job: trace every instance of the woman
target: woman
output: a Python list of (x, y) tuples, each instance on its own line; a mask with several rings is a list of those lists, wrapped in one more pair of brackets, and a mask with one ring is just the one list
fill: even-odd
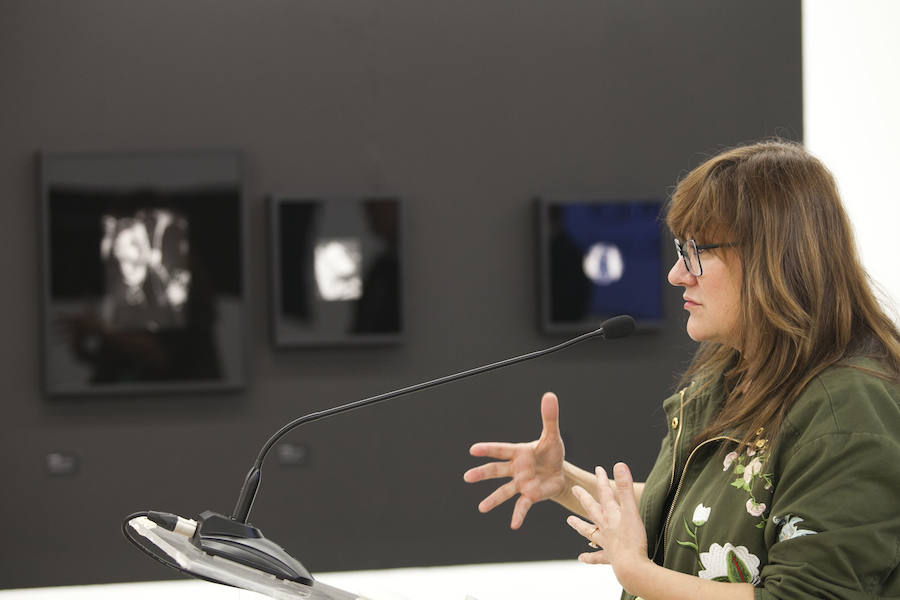
[(669, 206), (666, 223), (675, 234), (678, 256), (667, 277), (671, 285), (683, 287), (689, 337), (701, 343), (678, 392), (663, 402), (670, 428), (646, 484), (634, 483), (627, 465), (615, 464), (612, 482), (600, 466), (593, 475), (564, 461), (556, 397), (548, 392), (542, 399), (543, 432), (538, 440), (524, 444), (477, 443), (470, 454), (499, 460), (469, 470), (464, 477), (468, 482), (511, 477), (479, 504), (482, 513), (517, 495), (510, 527), (519, 528), (532, 504), (549, 498), (587, 518), (569, 517), (567, 522), (597, 549), (579, 556), (582, 562), (611, 564), (627, 598), (662, 599), (749, 598), (900, 598), (900, 333), (878, 306), (856, 254), (851, 229), (830, 173), (798, 144), (773, 141), (728, 150), (697, 167), (678, 184)]

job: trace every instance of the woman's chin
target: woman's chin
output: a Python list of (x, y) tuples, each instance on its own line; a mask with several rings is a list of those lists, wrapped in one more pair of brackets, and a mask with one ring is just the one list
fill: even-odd
[(686, 331), (688, 335), (693, 341), (698, 342), (709, 341), (709, 337), (705, 333), (702, 328), (697, 326), (696, 324), (692, 324), (691, 319), (689, 319), (686, 326)]

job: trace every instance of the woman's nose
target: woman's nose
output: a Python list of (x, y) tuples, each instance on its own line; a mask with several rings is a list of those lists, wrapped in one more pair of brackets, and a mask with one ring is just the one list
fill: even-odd
[(684, 264), (683, 259), (679, 256), (669, 271), (667, 278), (670, 284), (674, 286), (685, 286), (693, 285), (696, 281), (696, 277), (689, 272)]

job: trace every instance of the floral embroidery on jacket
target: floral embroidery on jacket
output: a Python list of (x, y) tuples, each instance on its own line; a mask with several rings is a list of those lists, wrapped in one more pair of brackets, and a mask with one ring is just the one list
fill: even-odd
[(700, 552), (697, 532), (708, 521), (712, 508), (699, 503), (695, 509), (692, 518), (693, 530), (685, 517), (683, 526), (692, 541), (675, 540), (679, 545), (691, 548), (697, 553), (700, 569), (698, 573), (699, 577), (710, 580), (728, 582), (744, 582), (756, 585), (759, 580), (759, 571), (760, 559), (749, 551), (745, 546), (735, 546), (729, 542), (724, 545), (713, 543), (707, 552)]
[(762, 518), (756, 527), (762, 529), (765, 525), (767, 518), (764, 514), (767, 508), (767, 504), (758, 501), (753, 492), (754, 484), (758, 481), (763, 481), (765, 490), (770, 490), (773, 485), (773, 473), (763, 473), (768, 447), (768, 440), (763, 438), (764, 429), (760, 428), (756, 433), (755, 440), (740, 454), (734, 451), (727, 454), (723, 461), (723, 472), (732, 469), (737, 478), (730, 485), (738, 489), (746, 491), (749, 495), (746, 505), (746, 510), (749, 515)]
[(695, 526), (700, 526), (704, 525), (709, 518), (711, 511), (711, 507), (706, 507), (701, 503), (696, 507), (692, 517), (692, 521)]
[(711, 512), (711, 507), (704, 506), (701, 502), (695, 509), (692, 518), (692, 522), (696, 529), (692, 530), (685, 517), (684, 526), (687, 533), (693, 541), (685, 541), (675, 540), (679, 545), (692, 548), (699, 556), (699, 550), (697, 534), (699, 528), (705, 524), (708, 520)]
[(708, 580), (726, 582), (743, 582), (755, 585), (759, 580), (759, 572), (760, 559), (743, 546), (734, 546), (729, 542), (723, 546), (715, 543), (710, 546), (709, 551), (700, 553), (699, 558), (704, 569), (699, 572), (697, 576)]
[(805, 519), (788, 514), (783, 517), (773, 517), (773, 521), (779, 528), (778, 541), (780, 542), (807, 535), (813, 535), (818, 532), (812, 530), (799, 528), (799, 524)]
[[(695, 507), (691, 521), (683, 518), (684, 529), (690, 538), (686, 540), (675, 540), (678, 545), (690, 548), (696, 553), (700, 569), (697, 576), (708, 580), (730, 582), (744, 582), (756, 585), (760, 579), (760, 559), (745, 546), (741, 545), (712, 543), (707, 551), (702, 552), (699, 537), (700, 528), (710, 519), (712, 508), (701, 503)], [(735, 478), (729, 485), (749, 495), (744, 506), (748, 516), (759, 519), (755, 527), (762, 530), (767, 521), (767, 505), (753, 493), (760, 493), (760, 487), (767, 491), (772, 490), (774, 483), (774, 473), (764, 472), (769, 450), (768, 439), (762, 437), (765, 429), (759, 428), (752, 442), (739, 453), (735, 450), (725, 455), (723, 462), (723, 472), (732, 471)], [(798, 519), (790, 520), (791, 515), (786, 516), (780, 536), (806, 535), (812, 531), (797, 529)]]

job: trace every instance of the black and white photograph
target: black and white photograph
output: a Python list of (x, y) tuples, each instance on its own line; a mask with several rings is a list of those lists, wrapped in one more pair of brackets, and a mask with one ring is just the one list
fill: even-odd
[(335, 344), (377, 344), (399, 342), (403, 334), (403, 203), (396, 197), (314, 198), (275, 196), (270, 199), (272, 336), (277, 347), (296, 347)]
[(237, 387), (243, 384), (243, 303), (244, 299), (241, 186), (238, 155), (213, 152), (105, 155), (48, 153), (41, 156), (44, 265), (44, 379), (49, 394), (115, 394), (127, 391), (163, 391)]

